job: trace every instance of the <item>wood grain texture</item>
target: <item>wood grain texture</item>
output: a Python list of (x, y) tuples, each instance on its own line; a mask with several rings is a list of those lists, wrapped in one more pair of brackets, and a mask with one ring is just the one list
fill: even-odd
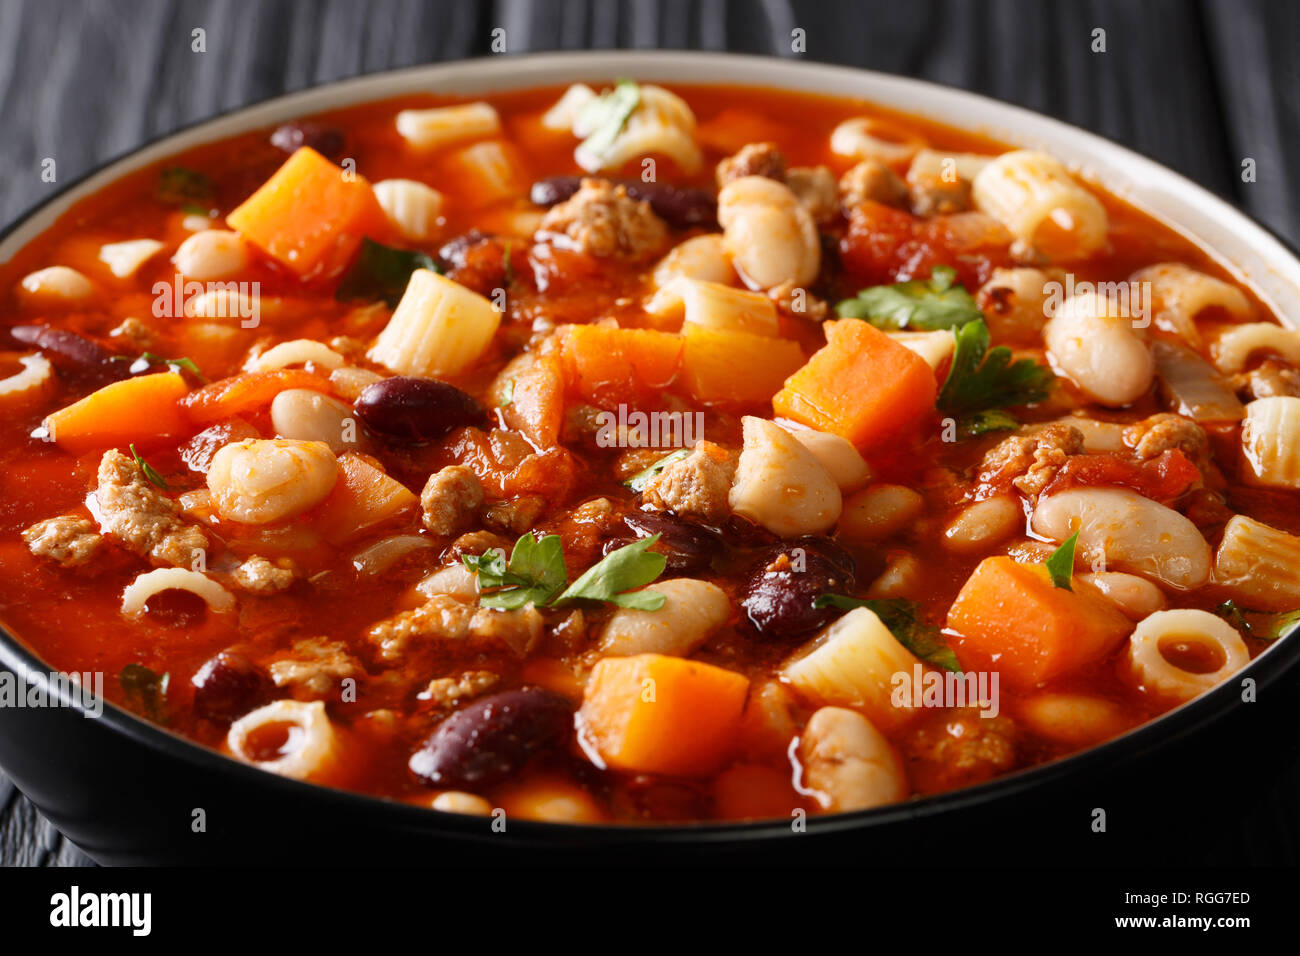
[[(791, 56), (791, 30), (806, 31), (808, 58), (915, 76), (980, 92), (1086, 127), (1150, 156), (1237, 203), (1292, 242), (1300, 241), (1300, 196), (1287, 162), (1300, 148), (1300, 68), (1293, 55), (1300, 36), (1300, 5), (1254, 0), (868, 0), (500, 0), (478, 3), (383, 0), (0, 0), (0, 217), (6, 223), (57, 188), (40, 182), (40, 162), (54, 157), (60, 184), (145, 141), (216, 113), (339, 78), (421, 63), (487, 54), (493, 28), (504, 27), (509, 51), (608, 48), (694, 48)], [(1206, 842), (1207, 863), (1295, 863), (1300, 845), (1296, 808), (1300, 803), (1300, 769), (1292, 766), (1280, 786), (1242, 802)], [(0, 865), (74, 865), (88, 862), (0, 775)], [(206, 53), (191, 51), (191, 30), (206, 30)], [(1242, 182), (1241, 161), (1255, 159), (1257, 181)], [(1090, 50), (1096, 29), (1105, 30), (1106, 52)]]

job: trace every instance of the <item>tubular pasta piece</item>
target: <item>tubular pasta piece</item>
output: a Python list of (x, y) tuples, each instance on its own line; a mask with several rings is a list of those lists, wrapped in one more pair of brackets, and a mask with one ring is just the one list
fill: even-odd
[(461, 105), (421, 110), (403, 110), (396, 116), (396, 127), (400, 135), (412, 146), (421, 150), (431, 150), (457, 142), (490, 136), (498, 133), (501, 128), (499, 116), (492, 106), (482, 101)]
[(39, 395), (53, 380), (53, 369), (49, 360), (39, 353), (17, 356), (16, 361), (23, 367), (20, 371), (0, 380), (0, 401), (6, 402), (21, 397), (33, 397)]
[(1251, 356), (1258, 351), (1274, 352), (1293, 365), (1300, 365), (1300, 331), (1288, 329), (1274, 323), (1247, 323), (1232, 327), (1223, 333), (1211, 348), (1215, 366), (1223, 373), (1230, 374), (1241, 372), (1246, 366)]
[(1214, 582), (1229, 593), (1233, 599), (1248, 608), (1271, 611), (1288, 611), (1300, 606), (1300, 538), (1271, 527), (1248, 517), (1237, 515), (1229, 520), (1216, 554), (1213, 574)]
[[(317, 776), (330, 765), (335, 755), (337, 738), (322, 701), (303, 702), (292, 700), (279, 700), (250, 712), (232, 724), (226, 740), (234, 756), (261, 769), (300, 780), (310, 779)], [(258, 759), (251, 749), (253, 735), (262, 728), (273, 728), (290, 724), (287, 739), (272, 759)]]
[[(1129, 661), (1134, 680), (1150, 693), (1182, 701), (1189, 700), (1217, 685), (1249, 662), (1249, 653), (1239, 633), (1225, 621), (1206, 611), (1193, 608), (1157, 611), (1139, 623), (1130, 638)], [(1222, 658), (1222, 664), (1212, 672), (1200, 673), (1182, 668), (1168, 660), (1161, 647), (1176, 641), (1185, 644), (1196, 644), (1217, 652)]]
[(878, 120), (863, 117), (843, 121), (831, 132), (830, 145), (832, 153), (858, 160), (874, 159), (888, 164), (901, 163), (911, 159), (926, 143), (920, 136), (910, 135), (900, 139), (877, 134), (895, 132)]
[(1100, 201), (1090, 192), (1075, 181), (1061, 163), (1047, 154), (1025, 149), (1002, 154), (980, 171), (973, 181), (973, 198), (977, 208), (1002, 222), (1017, 240), (1054, 260), (1083, 258), (1098, 250), (1107, 241), (1108, 217)]
[(1255, 400), (1247, 405), (1241, 432), (1242, 449), (1249, 468), (1243, 470), (1243, 477), (1248, 481), (1265, 486), (1296, 489), (1300, 487), (1300, 398), (1288, 396), (1273, 396)]
[(1239, 321), (1251, 315), (1250, 305), (1244, 294), (1235, 286), (1179, 263), (1162, 263), (1138, 270), (1129, 277), (1130, 284), (1150, 283), (1152, 318), (1157, 328), (1176, 333), (1192, 345), (1199, 345), (1201, 337), (1195, 321), (1198, 315), (1208, 308), (1222, 308)]
[(297, 339), (278, 344), (247, 361), (244, 367), (246, 371), (269, 371), (296, 365), (311, 363), (332, 371), (343, 365), (345, 360), (342, 355), (320, 342), (308, 339)]
[(226, 614), (234, 609), (235, 599), (227, 589), (199, 572), (182, 568), (158, 568), (140, 575), (123, 590), (121, 610), (124, 615), (135, 617), (144, 614), (149, 599), (166, 590), (186, 590), (201, 598), (211, 610)]

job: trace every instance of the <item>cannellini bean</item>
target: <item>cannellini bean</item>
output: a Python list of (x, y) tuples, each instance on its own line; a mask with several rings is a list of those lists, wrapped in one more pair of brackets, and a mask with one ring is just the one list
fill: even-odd
[(1132, 620), (1139, 620), (1166, 607), (1166, 597), (1155, 584), (1139, 576), (1120, 572), (1089, 572), (1076, 575), (1080, 579), (1093, 584), (1117, 605), (1122, 612)]
[(778, 424), (787, 431), (822, 463), (843, 492), (850, 492), (868, 483), (872, 476), (870, 467), (863, 457), (852, 444), (840, 436), (808, 427), (790, 420), (778, 420)]
[(1048, 303), (1047, 286), (1050, 280), (1046, 273), (1034, 268), (1013, 268), (1009, 269), (996, 269), (977, 293), (977, 301), (984, 313), (993, 339), (999, 342), (1015, 341), (1029, 343), (1037, 340), (1048, 317)]
[(1249, 652), (1238, 631), (1221, 618), (1206, 611), (1186, 608), (1157, 611), (1139, 623), (1130, 638), (1129, 659), (1133, 678), (1147, 691), (1161, 697), (1182, 701), (1189, 700), (1210, 689), (1249, 663)]
[(1109, 739), (1123, 732), (1131, 723), (1121, 706), (1106, 699), (1085, 694), (1044, 692), (1032, 696), (1020, 704), (1017, 713), (1020, 723), (1036, 735), (1074, 746), (1083, 746)]
[(1074, 488), (1040, 499), (1031, 518), (1033, 531), (1060, 543), (1078, 530), (1078, 550), (1097, 571), (1113, 566), (1182, 590), (1198, 587), (1208, 579), (1211, 565), (1210, 547), (1194, 524), (1180, 513), (1124, 488)]
[[(1083, 436), (1084, 451), (1091, 454), (1106, 453), (1123, 453), (1126, 447), (1123, 439), (1124, 425), (1111, 422), (1100, 421), (1080, 416), (1065, 416), (1052, 423), (1066, 425), (1077, 429)], [(1032, 434), (1044, 426), (1030, 426), (1022, 431), (1027, 434)]]
[(944, 531), (944, 546), (953, 553), (966, 554), (982, 551), (1008, 537), (1017, 530), (1023, 528), (1025, 515), (1017, 497), (1006, 495), (979, 501), (965, 507)]
[(713, 233), (694, 237), (681, 242), (666, 254), (654, 268), (653, 276), (656, 287), (661, 288), (676, 278), (683, 277), (730, 285), (735, 285), (736, 275), (722, 235)]
[(1150, 390), (1155, 371), (1154, 361), (1146, 344), (1134, 330), (1134, 319), (1113, 313), (1105, 297), (1092, 292), (1076, 294), (1062, 303), (1045, 329), (1044, 336), (1050, 358), (1055, 368), (1067, 377), (1094, 401), (1112, 407), (1128, 405)]
[(708, 582), (683, 578), (657, 582), (645, 588), (665, 595), (665, 603), (657, 612), (620, 607), (609, 619), (602, 631), (600, 647), (605, 655), (624, 656), (649, 653), (677, 656), (685, 656), (697, 648), (731, 616), (731, 604), (722, 589)]
[(833, 526), (842, 512), (842, 498), (838, 485), (824, 465), (789, 433), (771, 421), (747, 416), (742, 420), (744, 441), (729, 499), (733, 511), (752, 520), (778, 535), (788, 537), (824, 532)]
[(182, 242), (172, 260), (180, 272), (189, 278), (201, 281), (223, 279), (237, 274), (247, 267), (249, 258), (243, 239), (233, 231), (208, 229), (193, 234)]
[(889, 537), (913, 522), (924, 511), (924, 499), (919, 493), (902, 485), (878, 484), (855, 493), (845, 501), (839, 525), (839, 533), (852, 540), (877, 540)]
[(902, 762), (888, 741), (866, 718), (854, 711), (837, 707), (823, 707), (812, 715), (801, 737), (799, 751), (803, 769), (803, 782), (813, 793), (824, 810), (835, 812), (860, 810), (897, 802), (906, 797), (908, 788)]
[(752, 288), (768, 289), (786, 283), (802, 286), (812, 281), (820, 269), (820, 240), (814, 220), (792, 191), (782, 183), (760, 176), (747, 176), (732, 181), (723, 188), (718, 197), (718, 221), (723, 227), (725, 244), (739, 273)]
[(29, 274), (21, 280), (19, 297), (24, 304), (35, 307), (46, 308), (68, 307), (83, 303), (94, 296), (95, 290), (90, 280), (77, 270), (64, 266), (51, 266)]
[[(245, 715), (231, 725), (227, 737), (227, 743), (232, 753), (239, 759), (280, 775), (300, 779), (316, 778), (330, 767), (336, 758), (337, 738), (322, 701), (302, 702), (294, 700), (277, 700)], [(260, 732), (278, 730), (284, 734), (285, 740), (280, 747), (268, 753)]]
[(326, 444), (336, 454), (346, 450), (358, 450), (362, 443), (354, 410), (344, 403), (312, 389), (288, 389), (278, 393), (270, 405), (271, 423), (278, 437)]
[(432, 809), (446, 812), (480, 816), (490, 816), (492, 812), (492, 805), (484, 798), (474, 794), (461, 791), (445, 791), (435, 796), (430, 805)]
[(303, 513), (322, 501), (333, 488), (338, 474), (338, 464), (334, 453), (324, 442), (281, 439), (251, 439), (227, 444), (213, 456), (207, 480), (215, 508), (223, 518), (250, 524), (265, 524)]
[(868, 590), (867, 596), (874, 599), (908, 597), (915, 598), (921, 594), (924, 575), (924, 570), (920, 561), (915, 555), (905, 552), (893, 556), (889, 559), (883, 572), (873, 581)]

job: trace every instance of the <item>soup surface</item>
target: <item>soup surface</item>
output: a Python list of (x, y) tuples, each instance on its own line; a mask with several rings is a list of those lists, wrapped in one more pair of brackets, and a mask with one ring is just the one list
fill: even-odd
[(205, 146), (129, 176), (77, 206), (0, 270), (0, 617), (56, 670), (103, 674), (108, 698), (189, 738), (272, 772), (455, 812), (583, 822), (759, 819), (870, 808), (969, 785), (1106, 741), (1226, 680), (1294, 627), (1300, 594), (1300, 340), (1197, 248), (1069, 171), (1070, 158), (1017, 150), (862, 103), (757, 89), (654, 86), (623, 81), (605, 89), (543, 89), (467, 103), (420, 95), (360, 106)]

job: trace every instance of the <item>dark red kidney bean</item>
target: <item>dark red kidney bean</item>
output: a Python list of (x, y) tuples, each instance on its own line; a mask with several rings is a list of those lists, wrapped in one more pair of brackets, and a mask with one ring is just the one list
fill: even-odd
[(409, 759), (408, 768), (416, 778), (429, 786), (478, 788), (501, 782), (517, 772), (536, 755), (564, 744), (572, 730), (573, 706), (566, 698), (543, 688), (525, 688), (493, 694), (473, 702), (441, 722)]
[(853, 558), (836, 542), (823, 538), (804, 538), (782, 544), (765, 552), (748, 577), (741, 601), (751, 627), (758, 635), (768, 638), (803, 635), (825, 624), (836, 612), (831, 608), (815, 608), (812, 602), (823, 593), (846, 593), (856, 581)]
[[(675, 229), (716, 226), (716, 200), (712, 194), (702, 189), (678, 187), (662, 183), (646, 183), (635, 180), (618, 179), (611, 182), (624, 186), (629, 197), (649, 202), (654, 212)], [(533, 184), (530, 191), (530, 199), (535, 204), (548, 207), (568, 199), (577, 192), (584, 177), (574, 176), (560, 176), (539, 180)]]
[(191, 680), (194, 690), (194, 710), (202, 717), (223, 722), (231, 722), (270, 700), (274, 691), (274, 685), (268, 674), (242, 654), (234, 651), (222, 651), (202, 665)]
[(630, 539), (620, 535), (606, 545), (604, 550), (606, 554), (634, 540), (660, 534), (660, 539), (652, 549), (666, 557), (666, 570), (673, 573), (694, 573), (708, 569), (721, 547), (721, 540), (714, 532), (679, 517), (661, 512), (647, 512), (637, 511), (623, 516), (623, 522), (636, 536)]
[(302, 146), (307, 146), (333, 161), (337, 161), (342, 157), (345, 147), (345, 139), (341, 130), (310, 122), (290, 122), (279, 127), (271, 134), (270, 141), (273, 146), (287, 153), (292, 153)]
[(417, 442), (437, 440), (457, 428), (469, 426), (484, 426), (487, 422), (487, 412), (473, 397), (449, 384), (437, 380), (398, 376), (373, 384), (365, 389), (355, 403), (355, 410), (364, 423), (375, 432), (392, 439)]
[(10, 334), (16, 341), (36, 347), (60, 370), (89, 375), (105, 379), (123, 379), (131, 376), (131, 362), (114, 360), (114, 354), (93, 340), (70, 330), (58, 329), (37, 325), (21, 325), (10, 328)]
[(438, 251), (439, 258), (452, 269), (464, 268), (466, 262), (466, 253), (473, 246), (492, 238), (492, 235), (477, 229), (472, 229), (467, 232), (453, 238), (442, 245)]

